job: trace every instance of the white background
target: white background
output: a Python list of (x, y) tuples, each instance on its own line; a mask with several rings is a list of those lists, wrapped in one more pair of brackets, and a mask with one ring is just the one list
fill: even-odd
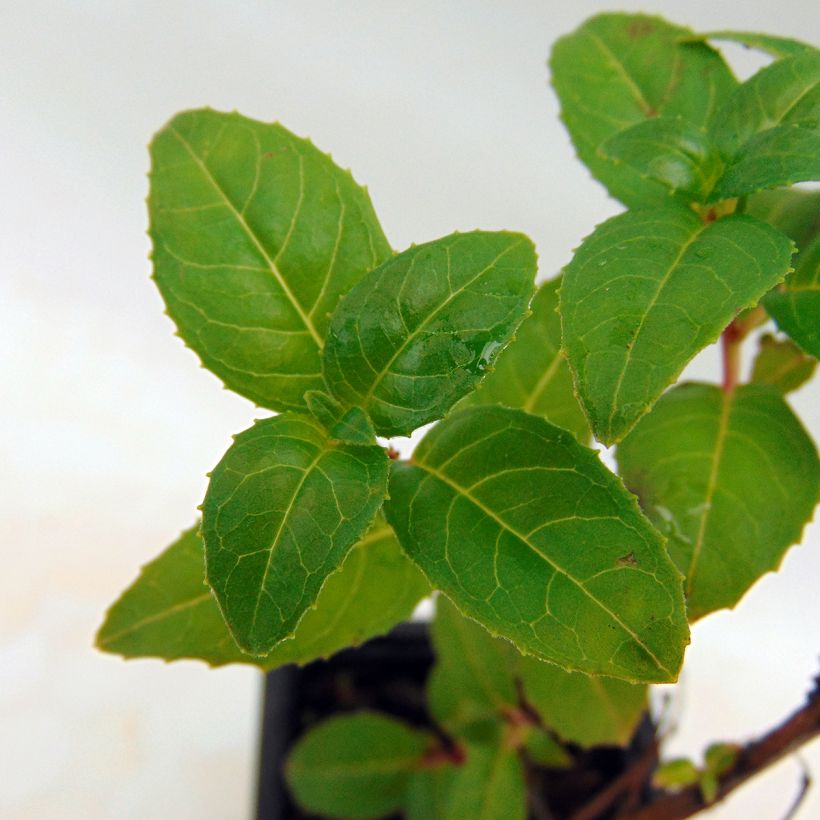
[[(223, 390), (176, 338), (148, 275), (145, 207), (148, 138), (177, 110), (206, 104), (283, 124), (314, 141), (366, 183), (394, 248), (473, 227), (523, 229), (538, 243), (542, 277), (555, 275), (593, 225), (617, 210), (576, 161), (560, 124), (544, 64), (551, 42), (606, 5), (594, 2), (246, 2), (86, 0), (1, 0), (0, 5), (0, 276), (0, 814), (5, 818), (244, 818), (251, 814), (260, 677), (248, 668), (211, 672), (199, 663), (124, 662), (92, 651), (91, 642), (105, 608), (143, 564), (192, 522), (205, 488), (205, 473), (256, 413), (250, 403)], [(675, 703), (684, 710), (672, 748), (697, 754), (710, 739), (740, 739), (763, 730), (800, 703), (817, 668), (820, 561), (817, 526), (779, 572), (760, 581), (735, 612), (716, 614), (697, 627)], [(820, 6), (810, 0), (746, 3), (644, 1), (619, 7), (656, 11), (701, 30), (733, 27), (820, 40)], [(800, 767), (792, 759), (741, 792), (714, 815), (725, 818), (780, 818), (797, 790)], [(816, 438), (820, 432), (816, 386), (792, 398)], [(707, 351), (694, 366), (696, 375), (714, 373), (715, 351)], [(814, 790), (799, 816), (820, 817), (820, 790)], [(820, 745), (803, 753), (820, 778)], [(746, 73), (759, 62), (734, 48)]]

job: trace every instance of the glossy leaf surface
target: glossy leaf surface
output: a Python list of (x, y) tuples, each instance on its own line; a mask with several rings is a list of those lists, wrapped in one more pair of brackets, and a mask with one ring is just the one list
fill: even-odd
[(815, 446), (776, 389), (757, 385), (742, 386), (728, 394), (711, 385), (684, 384), (667, 393), (619, 447), (617, 457), (625, 483), (640, 499), (644, 511), (668, 537), (669, 553), (686, 577), (687, 606), (690, 620), (695, 620), (717, 609), (734, 606), (761, 575), (778, 567), (787, 548), (800, 540), (803, 527), (811, 517), (817, 498), (820, 473)]
[(293, 640), (284, 641), (268, 654), (257, 658), (241, 651), (228, 630), (213, 594), (205, 584), (204, 546), (196, 525), (141, 571), (139, 576), (110, 609), (97, 637), (98, 648), (130, 658), (157, 657), (167, 660), (200, 659), (215, 667), (230, 663), (247, 663), (269, 670), (288, 663), (305, 664), (384, 633), (411, 615), (418, 602), (429, 592), (429, 585), (414, 564), (405, 557), (388, 525), (380, 516), (371, 531), (352, 549), (339, 572), (330, 576), (319, 594), (315, 608), (308, 611), (298, 625)]
[(524, 820), (526, 816), (526, 790), (523, 768), (520, 758), (514, 749), (507, 748), (501, 741), (494, 743), (470, 745), (467, 749), (467, 760), (457, 771), (451, 792), (447, 816), (447, 820)]
[(475, 407), (455, 413), (432, 429), (417, 448), (411, 463), (394, 463), (385, 512), (407, 554), (422, 568), (434, 587), (443, 591), (464, 613), (515, 644), (523, 652), (534, 654), (564, 667), (633, 680), (664, 681), (676, 679), (688, 635), (679, 576), (664, 550), (663, 540), (649, 524), (619, 480), (602, 465), (595, 453), (579, 444), (569, 433), (525, 412), (498, 407)]
[(711, 190), (722, 170), (722, 163), (714, 147), (703, 129), (696, 127), (682, 119), (669, 117), (658, 117), (645, 120), (615, 135), (603, 143), (599, 151), (603, 156), (614, 161), (622, 162), (636, 170), (642, 178), (659, 182), (673, 192), (680, 191), (699, 201), (703, 200)]
[(475, 391), (465, 398), (461, 406), (497, 404), (520, 409), (546, 418), (553, 423), (571, 431), (582, 443), (590, 439), (589, 425), (574, 393), (571, 372), (561, 350), (561, 331), (557, 293), (560, 282), (559, 278), (544, 283), (538, 289), (531, 305), (532, 314), (522, 323), (513, 342), (500, 353), (493, 369)]
[(682, 43), (680, 39), (692, 34), (689, 30), (670, 24), (658, 17), (634, 14), (603, 14), (586, 21), (579, 29), (556, 42), (550, 62), (553, 83), (561, 104), (561, 114), (580, 158), (613, 196), (632, 208), (662, 205), (668, 202), (669, 196), (666, 186), (645, 179), (629, 165), (616, 163), (600, 155), (599, 147), (615, 134), (640, 122), (660, 116), (682, 118), (697, 127), (704, 127), (738, 84), (719, 54), (703, 43)]
[(627, 212), (602, 223), (583, 243), (566, 269), (560, 295), (564, 348), (575, 374), (576, 385), (597, 438), (607, 444), (619, 441), (677, 377), (690, 359), (700, 350), (717, 339), (726, 325), (743, 309), (755, 305), (768, 290), (783, 280), (789, 268), (792, 246), (786, 235), (752, 217), (736, 214), (705, 225), (690, 209), (670, 206), (662, 210)]
[(611, 678), (590, 676), (577, 672), (568, 672), (553, 665), (544, 663), (534, 658), (521, 658), (520, 673), (526, 700), (536, 709), (544, 724), (564, 740), (585, 747), (607, 744), (624, 745), (629, 741), (641, 716), (647, 707), (647, 686), (638, 684), (633, 684)]
[(431, 740), (428, 736), (396, 720), (374, 713), (362, 712), (328, 719), (304, 735), (291, 750), (285, 769), (286, 779), (298, 803), (309, 812), (337, 818), (374, 818), (393, 813), (402, 807), (410, 775), (418, 768)]
[(264, 654), (292, 634), (306, 611), (314, 604), (326, 579), (340, 566), (352, 546), (367, 531), (385, 496), (388, 462), (383, 448), (335, 443), (311, 417), (285, 414), (261, 421), (238, 436), (213, 473), (203, 507), (202, 531), (206, 547), (207, 580), (216, 594), (223, 614), (239, 646), (252, 654)]
[(432, 626), (431, 635), (437, 660), (427, 682), (427, 697), (430, 711), (435, 720), (452, 735), (471, 737), (471, 730), (481, 732), (483, 724), (494, 724), (502, 720), (504, 714), (517, 706), (518, 698), (514, 676), (518, 654), (510, 643), (493, 637), (480, 625), (466, 618), (443, 596), (438, 596), (435, 621)]
[(783, 394), (796, 390), (812, 377), (817, 363), (816, 360), (803, 354), (799, 347), (789, 340), (779, 340), (768, 333), (760, 338), (758, 354), (755, 360), (751, 380), (755, 383), (774, 387)]
[(183, 339), (227, 386), (263, 406), (282, 411), (302, 407), (305, 390), (322, 388), (320, 354), (330, 314), (339, 299), (361, 276), (390, 256), (391, 251), (376, 218), (366, 191), (309, 142), (297, 137), (278, 124), (266, 124), (240, 116), (205, 109), (180, 113), (157, 134), (151, 146), (152, 167), (149, 203), (155, 279)]
[(458, 400), (475, 388), (523, 319), (533, 291), (536, 262), (533, 244), (521, 234), (478, 232), (454, 235), (406, 250), (370, 273), (343, 299), (333, 316), (324, 356), (324, 372), (329, 387), (342, 404), (362, 407), (373, 421), (377, 433), (385, 436), (408, 435), (416, 428), (443, 416)]

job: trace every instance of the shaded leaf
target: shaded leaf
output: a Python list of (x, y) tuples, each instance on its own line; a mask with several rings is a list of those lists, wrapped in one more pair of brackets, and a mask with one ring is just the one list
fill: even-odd
[(670, 24), (658, 17), (635, 14), (603, 14), (590, 19), (573, 33), (558, 40), (553, 49), (550, 63), (553, 83), (561, 104), (561, 114), (580, 158), (607, 188), (610, 194), (632, 208), (662, 205), (669, 201), (668, 190), (663, 185), (645, 179), (629, 165), (617, 164), (597, 153), (600, 146), (615, 134), (640, 122), (660, 116), (679, 117), (698, 127), (704, 127), (738, 84), (718, 53), (703, 43), (682, 43), (680, 39), (693, 34), (690, 30)]
[(264, 654), (292, 634), (306, 611), (313, 605), (327, 577), (340, 566), (353, 544), (365, 533), (384, 499), (389, 462), (382, 447), (334, 443), (311, 417), (285, 414), (258, 422), (239, 436), (214, 470), (204, 503), (202, 531), (206, 548), (207, 581), (213, 589), (229, 627), (241, 648), (253, 654)]
[(561, 350), (561, 333), (560, 318), (557, 312), (560, 277), (540, 285), (531, 304), (532, 313), (521, 325), (513, 342), (501, 351), (493, 369), (475, 391), (464, 399), (462, 406), (489, 404), (499, 404), (543, 416), (555, 424), (571, 431), (584, 444), (590, 440), (589, 424), (573, 392), (572, 376)]
[(592, 451), (580, 445), (568, 432), (521, 411), (498, 407), (478, 407), (456, 412), (431, 430), (416, 449), (411, 463), (394, 462), (385, 512), (407, 554), (420, 566), (435, 587), (443, 591), (467, 615), (512, 642), (523, 652), (532, 653), (565, 667), (634, 680), (666, 681), (675, 680), (688, 636), (679, 575), (667, 556), (661, 538), (640, 513), (634, 500)]
[(755, 136), (738, 152), (733, 161), (718, 181), (709, 197), (709, 201), (714, 202), (758, 192), (764, 189), (791, 185), (800, 181), (820, 180), (820, 131), (815, 127), (810, 128), (798, 123), (775, 127)]
[(305, 664), (384, 633), (410, 616), (419, 601), (430, 589), (419, 570), (404, 556), (389, 526), (380, 516), (372, 530), (352, 549), (341, 570), (329, 577), (319, 594), (315, 608), (308, 611), (298, 625), (293, 640), (282, 642), (270, 654), (257, 658), (241, 651), (227, 628), (213, 594), (205, 584), (204, 545), (198, 534), (198, 525), (183, 533), (168, 549), (141, 570), (140, 575), (111, 608), (97, 636), (98, 648), (127, 657), (156, 657), (171, 660), (188, 658), (203, 660), (213, 666), (246, 662), (268, 670), (289, 663)]
[(518, 701), (514, 675), (518, 654), (508, 642), (494, 638), (480, 625), (466, 618), (443, 596), (437, 598), (436, 617), (430, 631), (437, 659), (427, 681), (427, 697), (430, 711), (435, 720), (451, 734), (477, 740), (474, 730), (481, 732), (484, 728), (479, 724), (494, 724), (503, 719), (504, 714), (517, 707)]
[(764, 334), (759, 341), (759, 350), (755, 360), (751, 380), (756, 383), (775, 387), (778, 391), (784, 394), (797, 389), (812, 377), (817, 361), (805, 355), (791, 340), (779, 340), (769, 334)]
[(524, 820), (526, 816), (526, 789), (522, 764), (516, 751), (508, 748), (500, 741), (493, 744), (475, 744), (468, 746), (466, 763), (458, 769), (451, 791), (451, 796), (446, 817), (450, 820)]
[(407, 790), (404, 808), (404, 820), (447, 820), (452, 789), (459, 770), (454, 765), (442, 765), (434, 768), (429, 768), (414, 772), (411, 776)]
[(572, 756), (547, 732), (535, 726), (529, 728), (525, 740), (524, 747), (530, 760), (542, 766), (549, 768), (566, 768), (572, 764)]
[(687, 609), (692, 622), (718, 608), (733, 607), (760, 576), (778, 568), (787, 547), (798, 542), (816, 504), (820, 474), (815, 446), (775, 388), (745, 384), (729, 394), (706, 384), (683, 384), (668, 392), (618, 448), (617, 457), (626, 485), (638, 495), (645, 513), (668, 535), (669, 554), (686, 576)]
[(628, 743), (647, 705), (647, 687), (610, 678), (589, 676), (579, 672), (569, 672), (533, 658), (522, 658), (520, 672), (526, 699), (536, 710), (544, 723), (564, 740), (586, 747), (605, 744), (624, 745)]
[(334, 395), (346, 405), (363, 407), (381, 436), (407, 435), (420, 426), (443, 416), (453, 405), (476, 386), (523, 319), (533, 291), (536, 260), (533, 244), (521, 234), (478, 232), (453, 235), (406, 250), (370, 273), (341, 301), (332, 318), (324, 358), (324, 375)]
[(820, 192), (812, 192), (797, 190), (778, 189), (758, 193), (748, 199), (746, 213), (768, 222), (782, 231), (792, 239), (800, 250), (807, 246), (820, 232)]
[(722, 162), (705, 131), (679, 118), (665, 117), (656, 117), (638, 123), (606, 140), (600, 147), (601, 155), (611, 160), (625, 163), (637, 171), (641, 177), (661, 183), (672, 192), (680, 191), (699, 201), (705, 198), (722, 172)]
[(768, 294), (763, 302), (767, 311), (775, 320), (779, 328), (786, 333), (807, 353), (820, 359), (820, 235), (798, 254), (795, 260), (795, 268), (784, 287)]
[(410, 776), (420, 765), (424, 754), (431, 743), (430, 737), (396, 720), (374, 713), (363, 712), (331, 718), (320, 724), (301, 737), (291, 751), (285, 767), (286, 779), (295, 798), (304, 809), (330, 817), (347, 818), (376, 818), (396, 811), (403, 805)]
[(737, 214), (704, 224), (690, 209), (670, 205), (662, 210), (627, 212), (602, 223), (583, 243), (565, 270), (560, 296), (564, 348), (575, 376), (575, 382), (597, 438), (608, 445), (620, 440), (678, 376), (690, 358), (715, 339), (739, 311), (756, 304), (767, 291), (786, 277), (793, 245), (783, 233), (752, 217)]
[(204, 109), (179, 114), (157, 134), (151, 146), (152, 167), (149, 206), (156, 282), (183, 339), (227, 386), (260, 405), (280, 411), (302, 407), (305, 390), (322, 388), (320, 353), (330, 313), (341, 296), (365, 273), (389, 257), (391, 251), (376, 218), (366, 191), (325, 155), (278, 124), (266, 124), (240, 116)]
[(735, 42), (750, 48), (754, 48), (778, 58), (793, 56), (813, 51), (813, 47), (797, 40), (759, 33), (738, 31), (722, 30), (685, 37), (684, 42), (708, 41), (713, 40)]

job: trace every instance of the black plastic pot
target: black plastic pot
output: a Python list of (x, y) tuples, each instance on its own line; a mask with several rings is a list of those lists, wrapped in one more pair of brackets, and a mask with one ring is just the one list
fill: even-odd
[[(387, 713), (414, 725), (437, 731), (426, 710), (424, 686), (434, 659), (426, 623), (402, 624), (387, 636), (374, 639), (358, 648), (343, 651), (326, 661), (319, 661), (302, 668), (290, 666), (269, 673), (266, 677), (258, 777), (257, 820), (303, 820), (314, 817), (299, 810), (290, 798), (283, 776), (284, 765), (290, 746), (304, 731), (331, 715), (365, 709)], [(571, 747), (576, 763), (569, 769), (553, 770), (530, 766), (527, 771), (533, 815), (556, 819), (572, 817), (636, 761), (654, 753), (655, 727), (646, 715), (628, 748), (600, 747), (587, 750)], [(649, 796), (649, 769), (643, 779), (631, 786), (633, 809)], [(602, 812), (591, 815), (597, 820), (603, 820), (615, 814), (616, 802)]]
[(388, 713), (418, 726), (430, 726), (424, 699), (424, 685), (433, 660), (426, 623), (401, 624), (387, 636), (374, 639), (358, 648), (342, 651), (326, 661), (318, 661), (302, 668), (289, 666), (268, 673), (265, 684), (258, 779), (257, 820), (287, 820), (310, 817), (299, 810), (290, 799), (283, 777), (283, 768), (289, 747), (307, 728), (334, 714), (367, 709)]

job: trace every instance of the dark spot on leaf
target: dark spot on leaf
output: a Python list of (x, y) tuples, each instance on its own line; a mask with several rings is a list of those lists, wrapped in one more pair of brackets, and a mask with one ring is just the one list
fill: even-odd
[(633, 552), (631, 552), (615, 560), (616, 564), (620, 566), (637, 566), (638, 562)]
[(628, 36), (633, 39), (640, 39), (652, 33), (655, 29), (654, 24), (648, 21), (638, 20), (631, 22), (627, 30)]

